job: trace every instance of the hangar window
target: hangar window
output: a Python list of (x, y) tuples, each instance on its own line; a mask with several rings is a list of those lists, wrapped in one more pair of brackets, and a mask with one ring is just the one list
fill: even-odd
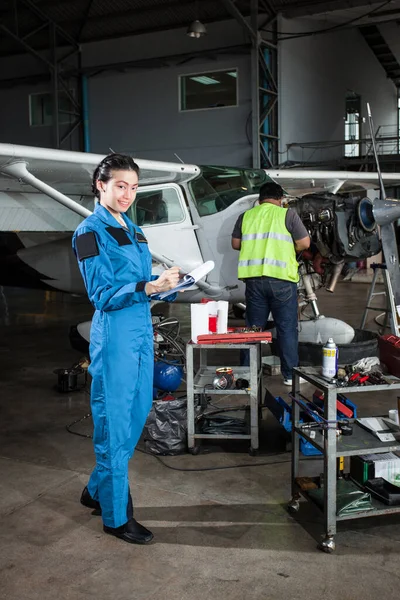
[(238, 69), (230, 69), (224, 70), (183, 75), (180, 76), (180, 111), (184, 111), (208, 109), (238, 106)]
[(345, 138), (346, 142), (354, 142), (345, 144), (345, 157), (356, 157), (360, 156), (360, 146), (359, 142), (360, 138), (360, 124), (361, 102), (361, 97), (353, 92), (348, 92), (346, 96), (346, 106), (345, 129)]
[(176, 188), (163, 188), (163, 189), (148, 191), (145, 190), (138, 192), (136, 201), (130, 210), (129, 217), (140, 226), (144, 226), (159, 225), (165, 223), (174, 223), (181, 222), (184, 218), (184, 214)]
[[(29, 95), (29, 104), (30, 126), (49, 126), (53, 124), (53, 110), (52, 93), (34, 93)], [(59, 94), (59, 124), (70, 124), (72, 117), (76, 112), (76, 109), (73, 105), (71, 99), (65, 91), (61, 91)], [(73, 95), (73, 90), (69, 90), (72, 97)]]
[(399, 155), (400, 151), (400, 90), (398, 90), (398, 116), (397, 114), (398, 120), (398, 125), (397, 130), (398, 128), (397, 135), (397, 152)]

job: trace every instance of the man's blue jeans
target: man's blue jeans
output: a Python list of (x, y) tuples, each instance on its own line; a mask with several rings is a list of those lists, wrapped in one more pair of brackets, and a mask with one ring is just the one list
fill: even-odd
[(292, 282), (264, 276), (266, 277), (245, 278), (246, 290), (246, 326), (256, 326), (265, 329), (270, 311), (272, 313), (277, 333), (277, 340), (281, 365), (281, 371), (284, 379), (292, 379), (292, 368), (298, 366), (298, 317), (297, 284)]

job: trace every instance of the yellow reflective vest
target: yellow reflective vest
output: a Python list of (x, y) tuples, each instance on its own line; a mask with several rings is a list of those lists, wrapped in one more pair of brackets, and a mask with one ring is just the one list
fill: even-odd
[(294, 243), (292, 237), (285, 224), (287, 210), (269, 202), (265, 202), (245, 212), (242, 223), (242, 235), (238, 269), (238, 279), (266, 276), (298, 283), (299, 278)]

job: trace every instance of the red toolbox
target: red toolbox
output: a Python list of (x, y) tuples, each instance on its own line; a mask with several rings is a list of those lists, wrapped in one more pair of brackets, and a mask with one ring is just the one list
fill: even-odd
[(197, 344), (213, 344), (224, 343), (233, 344), (238, 343), (271, 342), (272, 340), (272, 336), (271, 332), (232, 332), (225, 334), (218, 334), (216, 333), (199, 335)]
[(378, 339), (379, 356), (381, 363), (385, 364), (391, 374), (397, 377), (400, 377), (400, 337), (391, 334), (389, 335), (380, 336)]

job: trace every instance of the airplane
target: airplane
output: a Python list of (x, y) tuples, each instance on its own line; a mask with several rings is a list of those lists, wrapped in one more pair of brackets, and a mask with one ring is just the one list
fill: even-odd
[[(206, 279), (197, 283), (197, 289), (178, 295), (179, 302), (198, 302), (205, 296), (226, 301), (244, 309), (244, 284), (237, 279), (237, 253), (231, 247), (231, 234), (237, 217), (257, 201), (259, 188), (266, 181), (273, 180), (280, 183), (287, 193), (288, 206), (295, 208), (306, 225), (317, 250), (325, 264), (324, 272), (316, 273), (311, 260), (304, 260), (301, 269), (301, 282), (306, 300), (310, 302), (316, 318), (320, 316), (316, 306), (315, 289), (323, 282), (332, 292), (344, 263), (376, 255), (382, 248), (372, 209), (374, 203), (365, 196), (365, 190), (380, 187), (379, 173), (287, 169), (269, 170), (215, 166), (204, 166), (135, 159), (140, 168), (139, 190), (128, 216), (144, 229), (153, 258), (153, 273), (158, 274), (167, 266), (179, 265), (185, 273), (206, 261), (213, 260), (216, 266)], [(51, 289), (85, 295), (83, 283), (71, 245), (71, 236), (80, 221), (91, 213), (95, 200), (91, 191), (92, 171), (102, 159), (102, 155), (0, 143), (0, 284)], [(400, 185), (400, 173), (383, 173), (382, 178), (387, 186)]]

